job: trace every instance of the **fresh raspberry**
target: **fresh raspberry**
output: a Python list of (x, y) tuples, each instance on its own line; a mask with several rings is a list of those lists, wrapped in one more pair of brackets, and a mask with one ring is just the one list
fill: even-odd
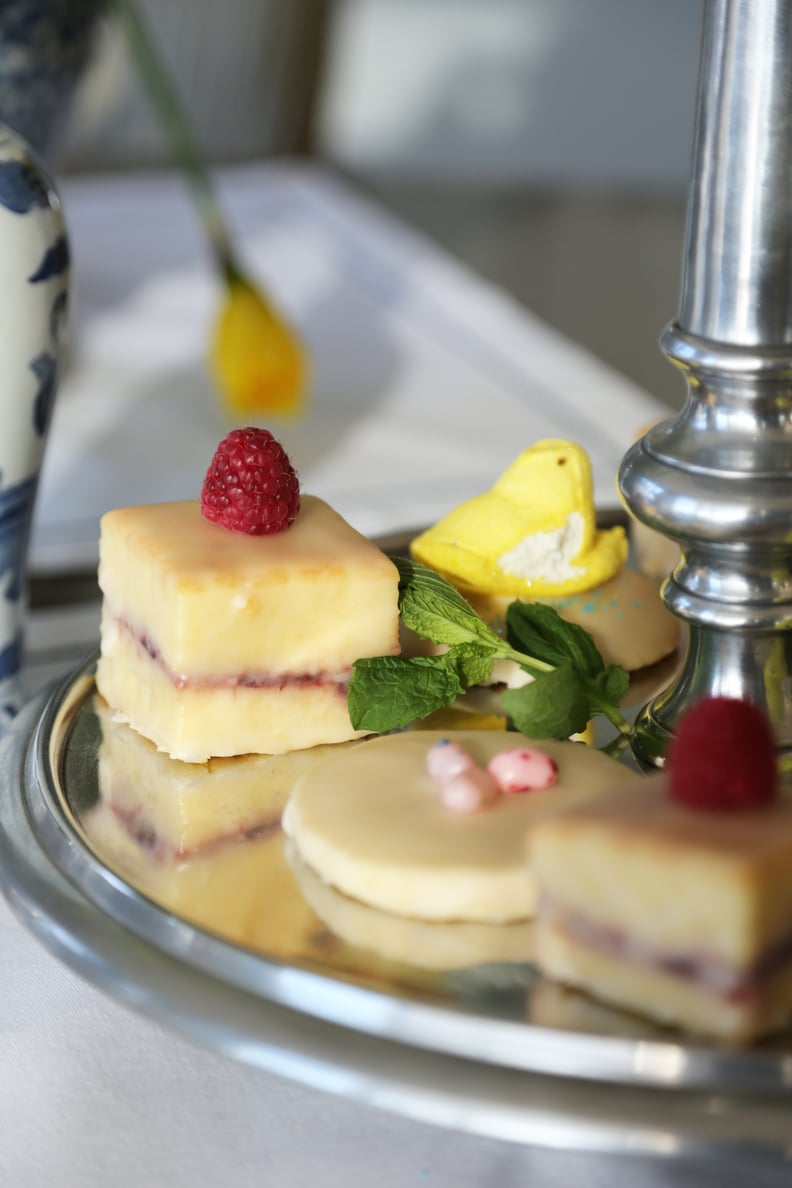
[(205, 518), (231, 531), (252, 535), (275, 534), (287, 528), (297, 516), (300, 505), (299, 480), (285, 451), (268, 430), (250, 427), (235, 430), (228, 434), (218, 446), (207, 472), (201, 494), (201, 512)]
[(751, 702), (725, 697), (711, 697), (698, 702), (681, 721), (669, 752), (667, 763), (670, 796), (674, 799), (693, 808), (720, 810), (750, 809), (767, 805), (775, 798), (778, 788), (778, 774), (775, 738), (769, 721), (763, 712)]

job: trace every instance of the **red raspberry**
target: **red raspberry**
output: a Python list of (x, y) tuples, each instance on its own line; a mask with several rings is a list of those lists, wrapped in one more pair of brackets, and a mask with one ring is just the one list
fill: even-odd
[(252, 535), (275, 534), (287, 528), (297, 516), (300, 505), (299, 480), (285, 451), (268, 430), (250, 427), (235, 430), (228, 434), (218, 446), (207, 472), (201, 494), (201, 512), (205, 518), (231, 531)]
[(730, 810), (750, 809), (770, 804), (778, 791), (778, 770), (775, 738), (769, 721), (763, 712), (751, 702), (725, 697), (710, 697), (698, 702), (681, 721), (669, 752), (667, 763), (670, 796), (674, 799), (692, 808)]

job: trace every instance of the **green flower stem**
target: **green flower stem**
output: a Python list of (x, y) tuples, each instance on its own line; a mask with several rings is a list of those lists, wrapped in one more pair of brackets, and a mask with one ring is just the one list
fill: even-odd
[(157, 112), (172, 153), (188, 183), (218, 266), (228, 283), (244, 279), (236, 263), (226, 220), (215, 196), (205, 163), (192, 132), (186, 114), (158, 50), (134, 0), (114, 0), (115, 7), (125, 32), (129, 47), (152, 103)]

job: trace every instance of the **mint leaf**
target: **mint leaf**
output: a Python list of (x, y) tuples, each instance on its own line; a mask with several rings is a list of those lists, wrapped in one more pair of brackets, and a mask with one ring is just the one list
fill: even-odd
[(611, 663), (594, 681), (595, 688), (604, 700), (614, 705), (618, 706), (629, 689), (630, 679), (629, 673), (619, 666)]
[(399, 593), (399, 608), (403, 622), (420, 636), (441, 644), (480, 643), (494, 650), (502, 647), (502, 641), (483, 621), (455, 588), (437, 573), (407, 558), (395, 557), (394, 562), (400, 574)]
[(438, 656), (406, 658), (395, 656), (362, 659), (355, 662), (347, 696), (347, 703), (351, 722), (355, 729), (380, 733), (404, 727), (444, 706), (450, 706), (463, 690), (453, 662), (447, 654)]
[(507, 612), (507, 637), (511, 646), (556, 667), (569, 662), (581, 676), (593, 679), (604, 671), (604, 663), (591, 636), (583, 627), (565, 621), (554, 608), (542, 603), (530, 603), (517, 600), (509, 605)]
[(354, 728), (379, 733), (405, 727), (443, 707), (450, 706), (465, 689), (490, 679), (494, 659), (510, 658), (536, 678), (533, 684), (502, 694), (503, 705), (517, 729), (531, 737), (565, 737), (583, 730), (594, 713), (601, 713), (625, 736), (632, 731), (618, 707), (630, 680), (618, 666), (605, 666), (590, 636), (582, 627), (565, 622), (554, 609), (543, 604), (513, 602), (507, 613), (509, 640), (503, 640), (483, 622), (458, 591), (437, 573), (407, 558), (393, 558), (399, 572), (399, 608), (404, 623), (420, 636), (446, 646), (448, 651), (433, 657), (377, 657), (356, 661), (347, 697), (350, 716)]
[(473, 644), (459, 644), (451, 647), (443, 657), (456, 673), (464, 689), (487, 682), (491, 676), (493, 664), (492, 653), (490, 649)]
[(530, 738), (554, 738), (563, 739), (586, 728), (590, 715), (590, 704), (584, 683), (571, 664), (566, 664), (535, 678), (533, 682), (518, 689), (508, 690), (502, 694), (503, 707), (517, 729)]

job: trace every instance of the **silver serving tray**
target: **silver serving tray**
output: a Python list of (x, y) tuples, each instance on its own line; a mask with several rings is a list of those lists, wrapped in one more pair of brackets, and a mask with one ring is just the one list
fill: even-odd
[[(293, 959), (231, 940), (167, 909), (97, 851), (84, 827), (97, 794), (97, 731), (93, 700), (93, 661), (87, 661), (46, 699), (40, 698), (26, 709), (0, 747), (4, 794), (0, 801), (0, 882), (9, 901), (26, 926), (72, 968), (126, 1004), (231, 1057), (320, 1088), (440, 1124), (514, 1141), (578, 1149), (679, 1154), (723, 1152), (788, 1153), (792, 1104), (792, 1039), (744, 1051), (697, 1045), (539, 982), (529, 963), (488, 962), (425, 972), (352, 946), (328, 943), (329, 930), (319, 918), (310, 945), (296, 944)], [(277, 832), (267, 841), (273, 855), (283, 850), (284, 839)], [(289, 879), (283, 897), (301, 895), (298, 883)]]

